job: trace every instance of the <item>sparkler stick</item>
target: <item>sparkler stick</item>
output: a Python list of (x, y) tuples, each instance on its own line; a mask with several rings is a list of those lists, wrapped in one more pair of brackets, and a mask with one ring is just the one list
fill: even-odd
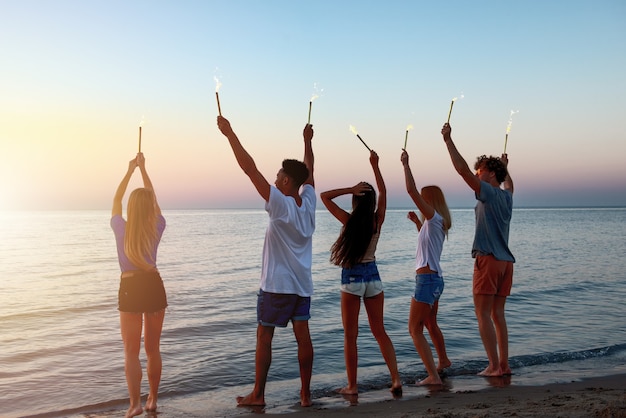
[(222, 84), (216, 76), (214, 76), (214, 79), (216, 83), (216, 92), (215, 90), (217, 104), (218, 108), (218, 112), (219, 116), (222, 116), (221, 112), (221, 108), (220, 103), (218, 91)]
[(509, 134), (511, 130), (512, 122), (512, 118), (514, 114), (520, 112), (511, 110), (509, 120), (507, 126), (505, 137), (504, 149), (503, 153), (506, 154), (506, 150), (508, 139)]
[[(306, 123), (310, 124), (311, 115), (312, 103), (315, 99), (319, 97), (316, 93), (313, 93), (309, 103), (308, 120), (308, 122)], [(317, 89), (316, 84), (314, 84), (314, 89)]]
[(450, 106), (447, 122), (449, 125), (452, 110), (453, 108), (454, 103), (457, 99), (456, 97), (452, 99)]
[(142, 131), (142, 127), (140, 124), (139, 129), (139, 137), (138, 148), (138, 152), (141, 153), (141, 147)]
[(371, 150), (369, 147), (360, 136), (356, 130), (356, 129), (354, 126), (350, 125), (350, 129), (357, 137), (368, 150), (369, 151), (371, 152)]
[(407, 143), (408, 137), (408, 133), (413, 127), (412, 125), (408, 125), (406, 129), (405, 137), (404, 146), (403, 150), (406, 150)]

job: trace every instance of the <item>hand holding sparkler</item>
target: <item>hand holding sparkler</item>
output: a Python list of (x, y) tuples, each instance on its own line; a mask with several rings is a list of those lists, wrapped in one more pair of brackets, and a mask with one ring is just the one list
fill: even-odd
[(452, 129), (449, 123), (445, 123), (442, 128), (441, 132), (443, 136), (444, 142), (445, 142), (451, 139), (451, 131)]
[(217, 118), (217, 124), (219, 129), (222, 133), (222, 134), (228, 138), (233, 135), (234, 135), (234, 132), (231, 126), (229, 120), (224, 117), (220, 115)]

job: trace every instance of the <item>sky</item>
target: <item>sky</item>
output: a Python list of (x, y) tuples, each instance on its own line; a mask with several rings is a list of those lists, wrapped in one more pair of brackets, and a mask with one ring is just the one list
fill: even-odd
[[(455, 144), (471, 167), (479, 154), (502, 155), (507, 127), (511, 121), (506, 150), (515, 187), (515, 206), (626, 206), (626, 135), (623, 128), (626, 93), (626, 3), (621, 0), (578, 1), (377, 1), (327, 0), (303, 2), (290, 0), (164, 1), (0, 0), (0, 210), (60, 210), (109, 209), (116, 188), (138, 150), (138, 127), (142, 125), (142, 150), (162, 209), (223, 208), (263, 208), (263, 202), (237, 164), (225, 137), (217, 130), (216, 78), (220, 81), (220, 108), (268, 181), (272, 184), (283, 158), (303, 158), (302, 134), (312, 97), (311, 120), (314, 129), (315, 177), (317, 191), (374, 181), (367, 150), (349, 129), (352, 124), (369, 147), (378, 153), (391, 207), (412, 206), (405, 188), (400, 156), (409, 124), (407, 150), (418, 187), (437, 183), (443, 190), (451, 207), (474, 207), (475, 197), (453, 168), (440, 132), (455, 96), (450, 123)], [(142, 185), (137, 171), (128, 190)]]

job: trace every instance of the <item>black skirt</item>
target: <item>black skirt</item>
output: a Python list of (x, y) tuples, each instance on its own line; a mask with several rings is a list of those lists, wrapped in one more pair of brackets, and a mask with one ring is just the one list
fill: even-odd
[[(159, 311), (168, 306), (166, 294), (163, 282), (158, 272), (154, 272), (134, 271), (131, 277), (121, 277), (118, 295), (118, 309), (123, 312), (138, 313), (150, 313)], [(128, 276), (127, 272), (124, 276)]]

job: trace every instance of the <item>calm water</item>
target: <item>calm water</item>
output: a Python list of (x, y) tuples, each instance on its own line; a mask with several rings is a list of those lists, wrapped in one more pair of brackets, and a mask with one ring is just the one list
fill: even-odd
[[(113, 234), (109, 227), (109, 211), (0, 213), (0, 417), (36, 415), (59, 416), (109, 407), (125, 407), (127, 399), (117, 307), (118, 270)], [(626, 208), (612, 209), (515, 209), (511, 233), (511, 247), (517, 259), (513, 292), (507, 304), (511, 362), (518, 382), (586, 376), (626, 371), (626, 321), (623, 309), (626, 296)], [(169, 304), (162, 338), (163, 366), (161, 405), (182, 395), (214, 392), (221, 415), (239, 414), (229, 393), (245, 394), (252, 388), (254, 373), (255, 307), (263, 237), (268, 218), (263, 210), (164, 211), (168, 223), (159, 252), (159, 266), (167, 287)], [(471, 378), (487, 364), (477, 330), (471, 296), (472, 260), (469, 255), (474, 226), (473, 209), (453, 210), (453, 226), (442, 257), (446, 288), (440, 303), (440, 323), (453, 364), (450, 375)], [(339, 223), (325, 211), (318, 211), (314, 243), (314, 292), (310, 325), (315, 351), (313, 386), (314, 396), (324, 397), (345, 383), (338, 287), (339, 269), (328, 262), (328, 251), (339, 230)], [(387, 215), (377, 254), (385, 289), (387, 329), (395, 345), (402, 376), (408, 384), (426, 375), (407, 331), (407, 319), (413, 283), (413, 260), (416, 232), (404, 210), (390, 210)], [(267, 395), (275, 403), (297, 402), (298, 372), (293, 333), (290, 328), (277, 330)], [(386, 368), (362, 311), (359, 380), (363, 391), (384, 388), (389, 383)], [(228, 400), (219, 397), (228, 390)]]

